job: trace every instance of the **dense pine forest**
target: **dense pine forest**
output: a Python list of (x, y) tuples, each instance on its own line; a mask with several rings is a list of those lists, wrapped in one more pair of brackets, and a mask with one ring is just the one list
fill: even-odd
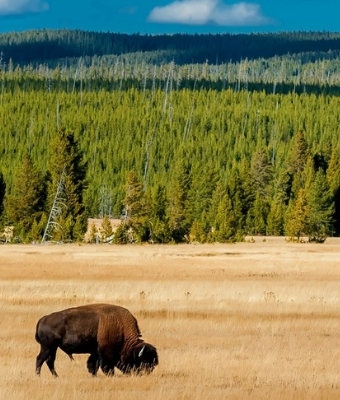
[[(324, 32), (285, 32), (274, 34), (226, 35), (130, 35), (62, 30), (58, 31), (43, 30), (0, 35), (0, 215), (2, 227), (14, 226), (14, 241), (25, 242), (47, 240), (66, 241), (83, 240), (88, 217), (104, 217), (101, 240), (113, 235), (107, 218), (121, 218), (122, 222), (113, 238), (116, 243), (141, 242), (163, 243), (188, 241), (209, 242), (228, 242), (243, 240), (245, 235), (284, 235), (295, 241), (307, 236), (310, 241), (323, 242), (328, 235), (340, 235), (340, 96), (340, 34)], [(89, 241), (95, 241), (97, 233), (93, 227)]]

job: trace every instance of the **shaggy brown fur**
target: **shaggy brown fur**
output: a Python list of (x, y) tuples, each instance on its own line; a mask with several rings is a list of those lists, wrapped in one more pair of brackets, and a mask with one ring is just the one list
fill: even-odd
[(36, 361), (36, 373), (40, 374), (42, 363), (46, 362), (52, 374), (57, 376), (54, 366), (55, 357), (58, 347), (71, 357), (76, 353), (90, 353), (87, 363), (87, 368), (91, 374), (96, 376), (99, 366), (106, 375), (114, 375), (114, 366), (127, 374), (132, 370), (139, 372), (143, 371), (151, 372), (158, 363), (157, 349), (142, 340), (137, 321), (133, 315), (125, 308), (118, 306), (106, 304), (94, 304), (71, 308), (50, 314), (41, 318), (37, 323), (35, 339), (42, 346)]

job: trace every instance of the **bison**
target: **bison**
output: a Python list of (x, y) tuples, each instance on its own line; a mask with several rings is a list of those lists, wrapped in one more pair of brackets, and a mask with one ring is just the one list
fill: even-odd
[(143, 341), (141, 335), (136, 318), (126, 309), (119, 306), (107, 304), (95, 304), (76, 307), (52, 313), (41, 318), (37, 324), (35, 338), (42, 348), (36, 359), (36, 373), (40, 375), (41, 367), (45, 361), (53, 376), (58, 376), (54, 368), (54, 364), (58, 347), (73, 360), (73, 354), (86, 353), (90, 355), (87, 361), (87, 369), (95, 377), (100, 366), (105, 375), (113, 375), (115, 366), (124, 373), (129, 373), (133, 371), (137, 373), (143, 372), (150, 373), (158, 363), (158, 355), (155, 347)]

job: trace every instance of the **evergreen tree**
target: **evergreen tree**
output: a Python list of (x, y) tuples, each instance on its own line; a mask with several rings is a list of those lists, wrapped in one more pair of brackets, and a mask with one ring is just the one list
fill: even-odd
[(330, 235), (333, 233), (333, 226), (334, 204), (333, 200), (326, 177), (322, 169), (321, 168), (316, 172), (315, 177), (307, 189), (306, 195), (307, 205), (307, 227), (306, 232), (309, 238), (309, 241), (322, 242)]
[(190, 242), (197, 242), (202, 243), (206, 242), (207, 238), (207, 235), (206, 230), (202, 222), (198, 221), (195, 220), (191, 225), (189, 237), (190, 237)]
[(188, 193), (187, 206), (187, 220), (190, 225), (195, 221), (201, 221), (204, 212), (208, 211), (210, 206), (212, 194), (216, 187), (217, 179), (217, 174), (214, 167), (210, 161), (206, 166), (199, 164), (193, 169), (192, 174), (192, 179)]
[(96, 223), (92, 223), (90, 227), (90, 230), (88, 239), (88, 243), (97, 243), (98, 234), (98, 230), (95, 224)]
[(118, 226), (115, 233), (113, 242), (116, 244), (125, 244), (129, 243), (130, 239), (129, 234), (129, 229), (125, 223), (123, 222), (118, 225)]
[(274, 199), (271, 204), (271, 205), (267, 220), (266, 233), (268, 235), (278, 236), (282, 236), (284, 233), (284, 217), (286, 210), (286, 206), (282, 203), (278, 202), (277, 199)]
[(221, 243), (232, 242), (236, 241), (237, 226), (235, 218), (233, 213), (232, 204), (227, 192), (222, 198), (218, 207), (215, 223), (214, 240)]
[(127, 177), (125, 187), (125, 197), (122, 202), (124, 207), (123, 216), (123, 222), (127, 229), (130, 235), (129, 240), (132, 242), (139, 242), (147, 240), (149, 235), (148, 218), (149, 207), (148, 206), (146, 196), (143, 189), (143, 185), (134, 172), (130, 171)]
[(305, 188), (307, 194), (310, 187), (314, 181), (315, 179), (316, 167), (314, 162), (314, 158), (308, 155), (307, 160), (303, 172), (301, 175), (303, 188)]
[(295, 200), (292, 199), (289, 204), (285, 220), (285, 234), (293, 240), (300, 242), (302, 236), (306, 235), (307, 229), (307, 215), (308, 217), (307, 202), (305, 189), (300, 189), (297, 199)]
[(240, 167), (240, 169), (233, 167), (230, 177), (228, 181), (228, 193), (230, 198), (232, 202), (234, 215), (237, 222), (237, 230), (238, 234), (242, 237), (246, 231), (246, 217), (249, 211), (253, 206), (254, 201), (255, 197), (255, 187), (253, 179), (251, 173), (249, 165), (246, 161), (242, 161)]
[(247, 229), (249, 234), (256, 235), (266, 235), (266, 228), (268, 212), (268, 204), (266, 200), (262, 196), (260, 193), (256, 193), (254, 205), (248, 213), (247, 218)]
[(289, 158), (288, 166), (291, 173), (295, 174), (299, 173), (303, 171), (307, 160), (308, 154), (308, 145), (306, 141), (305, 136), (302, 130), (299, 130), (295, 135), (293, 139), (294, 140), (292, 149)]
[(291, 176), (286, 170), (282, 170), (279, 174), (279, 176), (275, 184), (275, 193), (273, 198), (270, 204), (270, 209), (268, 214), (267, 221), (266, 234), (271, 235), (280, 236), (284, 234), (284, 227), (285, 215), (289, 201), (291, 190)]
[(34, 230), (36, 230), (36, 226), (39, 222), (43, 214), (45, 198), (45, 188), (44, 181), (39, 172), (33, 164), (32, 160), (29, 154), (24, 156), (22, 163), (15, 180), (12, 194), (8, 195), (5, 202), (6, 212), (9, 221), (14, 224), (14, 234), (20, 241), (24, 241), (34, 225)]
[(292, 149), (291, 150), (288, 161), (288, 171), (292, 177), (292, 187), (291, 191), (293, 196), (296, 198), (300, 190), (305, 187), (305, 181), (304, 170), (306, 166), (308, 159), (309, 154), (308, 147), (304, 134), (302, 130), (299, 130), (293, 139), (294, 140)]
[(103, 220), (101, 224), (101, 241), (104, 242), (109, 238), (111, 238), (113, 234), (113, 230), (110, 219), (109, 219), (108, 215), (105, 214)]
[(40, 217), (40, 221), (34, 220), (32, 227), (29, 233), (27, 234), (26, 239), (27, 242), (36, 242), (40, 243), (42, 239), (47, 221), (47, 217), (46, 213), (43, 213), (41, 219)]
[(60, 128), (51, 144), (49, 168), (50, 180), (48, 189), (49, 207), (51, 207), (61, 179), (63, 187), (62, 196), (64, 206), (60, 211), (54, 235), (54, 240), (64, 241), (73, 240), (79, 240), (85, 233), (87, 229), (87, 215), (83, 201), (83, 194), (85, 187), (85, 180), (86, 168), (81, 151), (80, 151), (72, 133), (68, 133), (64, 128)]
[(261, 195), (262, 198), (267, 198), (270, 193), (270, 185), (272, 181), (273, 175), (273, 169), (271, 161), (266, 151), (262, 148), (261, 148), (255, 152), (252, 158), (251, 165), (251, 171), (255, 186), (256, 193)]
[(278, 177), (275, 181), (275, 192), (274, 197), (276, 200), (278, 204), (282, 204), (287, 206), (291, 195), (292, 180), (292, 176), (284, 169), (283, 169), (278, 173)]
[(172, 237), (175, 242), (180, 242), (184, 241), (190, 230), (190, 225), (187, 218), (187, 201), (190, 184), (190, 175), (189, 168), (183, 160), (180, 164), (176, 172), (174, 179), (170, 188), (169, 202), (167, 216)]
[(219, 182), (212, 196), (211, 206), (209, 211), (210, 229), (207, 235), (207, 240), (211, 242), (217, 241), (222, 243), (235, 241), (237, 236), (237, 222), (234, 214), (232, 205), (231, 200), (229, 196), (225, 187)]
[(152, 243), (168, 243), (171, 239), (171, 234), (167, 217), (166, 210), (167, 212), (168, 202), (166, 197), (165, 186), (157, 185), (156, 189), (152, 197), (151, 201), (150, 218), (149, 222), (150, 226), (150, 239)]
[(75, 222), (72, 228), (72, 236), (75, 241), (80, 242), (84, 241), (85, 237), (85, 234), (87, 230), (88, 222), (87, 217), (87, 213), (83, 212), (83, 213), (77, 215), (75, 221)]

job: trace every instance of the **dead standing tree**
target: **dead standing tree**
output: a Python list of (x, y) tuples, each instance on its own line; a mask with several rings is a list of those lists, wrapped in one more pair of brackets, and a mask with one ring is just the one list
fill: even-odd
[(62, 201), (64, 201), (63, 195), (65, 191), (65, 168), (61, 175), (60, 179), (58, 183), (56, 192), (47, 223), (41, 243), (42, 244), (46, 242), (49, 238), (53, 238), (53, 232), (56, 227), (62, 228), (57, 221), (58, 217), (61, 215), (64, 208), (67, 208), (66, 204)]

